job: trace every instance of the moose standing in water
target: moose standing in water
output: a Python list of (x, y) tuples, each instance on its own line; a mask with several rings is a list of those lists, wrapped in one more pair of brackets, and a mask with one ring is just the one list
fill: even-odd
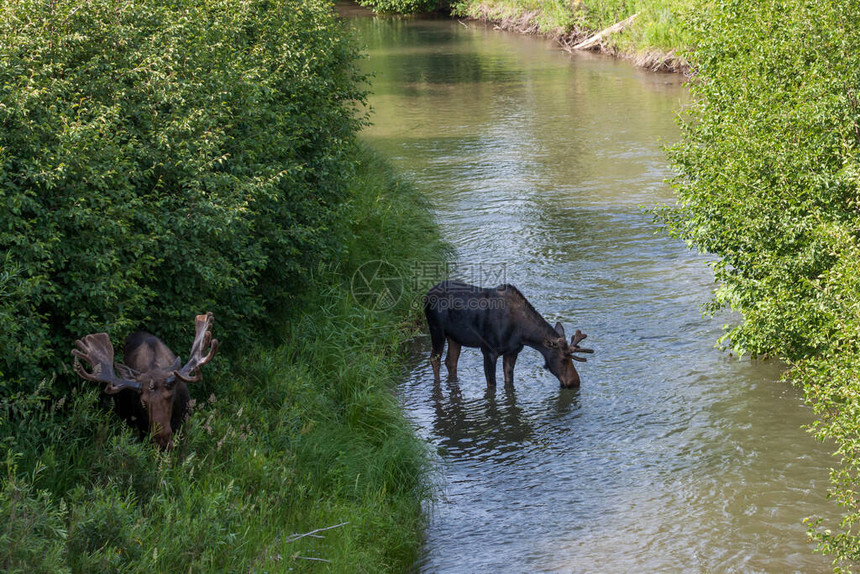
[(507, 284), (492, 288), (482, 288), (455, 281), (443, 281), (430, 289), (424, 299), (424, 310), (430, 332), (432, 344), (431, 363), (436, 381), (440, 381), (441, 356), (447, 338), (448, 352), (445, 362), (450, 378), (456, 378), (458, 360), (462, 346), (480, 348), (484, 358), (484, 370), (488, 386), (495, 386), (497, 358), (502, 355), (505, 385), (513, 385), (513, 371), (519, 352), (526, 346), (532, 347), (542, 354), (546, 362), (545, 367), (558, 378), (563, 388), (578, 388), (581, 380), (571, 360), (586, 361), (573, 353), (593, 353), (591, 349), (580, 348), (579, 343), (587, 336), (578, 330), (568, 344), (562, 324), (558, 322), (554, 328), (537, 312), (516, 287)]
[[(212, 312), (196, 316), (196, 333), (188, 362), (183, 367), (180, 359), (158, 337), (142, 331), (133, 333), (126, 338), (124, 348), (124, 363), (114, 363), (114, 349), (107, 333), (90, 334), (74, 342), (77, 348), (72, 350), (75, 371), (86, 380), (107, 384), (103, 392), (113, 396), (115, 409), (120, 416), (143, 434), (148, 432), (161, 448), (172, 449), (173, 443), (172, 436), (188, 415), (190, 396), (186, 383), (198, 382), (202, 377), (198, 369), (212, 359), (218, 348), (218, 340), (212, 339), (211, 328), (214, 320)], [(93, 372), (88, 372), (77, 359), (81, 359), (90, 364)]]

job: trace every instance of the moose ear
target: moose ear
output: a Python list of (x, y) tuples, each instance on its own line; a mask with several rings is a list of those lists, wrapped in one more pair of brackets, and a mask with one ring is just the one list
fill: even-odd
[(543, 345), (548, 348), (552, 349), (557, 348), (559, 347), (559, 343), (558, 340), (546, 338), (544, 338)]
[(559, 322), (557, 322), (554, 329), (557, 334), (562, 338), (566, 338), (564, 329), (563, 325)]

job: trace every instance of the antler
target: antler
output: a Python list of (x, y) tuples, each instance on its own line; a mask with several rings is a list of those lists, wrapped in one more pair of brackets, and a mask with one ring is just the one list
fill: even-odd
[[(88, 335), (75, 341), (76, 348), (71, 351), (75, 357), (74, 366), (75, 371), (84, 379), (95, 382), (106, 383), (105, 392), (109, 394), (115, 394), (124, 389), (133, 389), (141, 392), (142, 386), (140, 382), (116, 376), (113, 363), (114, 351), (108, 333), (98, 333)], [(82, 359), (91, 365), (93, 372), (88, 372), (78, 359)]]
[(582, 330), (577, 329), (574, 335), (571, 339), (571, 347), (570, 351), (572, 359), (582, 362), (586, 362), (585, 358), (573, 356), (572, 352), (573, 353), (594, 353), (593, 349), (580, 348), (578, 344), (588, 336), (580, 331)]
[[(201, 380), (202, 376), (197, 369), (207, 363), (213, 358), (217, 351), (219, 344), (218, 339), (212, 339), (211, 328), (215, 318), (211, 312), (208, 312), (204, 315), (197, 315), (195, 319), (196, 327), (196, 333), (188, 362), (180, 369), (174, 372), (175, 376), (186, 383), (196, 382)], [(208, 352), (204, 357), (204, 353), (208, 347)]]

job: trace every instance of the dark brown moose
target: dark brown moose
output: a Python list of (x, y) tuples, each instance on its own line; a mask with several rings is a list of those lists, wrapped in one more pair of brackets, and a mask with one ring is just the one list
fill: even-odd
[(586, 361), (573, 353), (593, 353), (591, 349), (580, 348), (579, 343), (587, 336), (578, 330), (568, 344), (562, 324), (558, 322), (554, 328), (537, 312), (517, 288), (507, 284), (492, 288), (482, 288), (455, 281), (444, 281), (431, 288), (424, 298), (424, 310), (430, 332), (432, 344), (431, 363), (436, 381), (440, 381), (441, 356), (447, 339), (448, 351), (445, 361), (449, 376), (456, 379), (458, 360), (462, 346), (481, 348), (484, 360), (484, 370), (488, 386), (496, 386), (496, 361), (502, 355), (505, 384), (512, 385), (514, 367), (519, 353), (526, 346), (532, 347), (544, 356), (546, 368), (557, 377), (562, 387), (569, 388), (580, 387), (580, 378), (571, 360)]
[[(124, 346), (124, 363), (114, 363), (114, 351), (108, 333), (89, 334), (75, 342), (77, 348), (72, 350), (75, 371), (84, 379), (105, 384), (104, 392), (113, 396), (115, 409), (120, 416), (142, 433), (148, 433), (161, 448), (173, 448), (173, 434), (186, 418), (189, 410), (190, 395), (186, 384), (201, 380), (200, 367), (212, 359), (218, 348), (218, 340), (212, 339), (211, 330), (214, 318), (211, 312), (195, 318), (196, 332), (189, 359), (183, 367), (180, 359), (156, 336), (140, 331), (127, 336)], [(88, 372), (78, 358), (90, 364), (93, 372)]]

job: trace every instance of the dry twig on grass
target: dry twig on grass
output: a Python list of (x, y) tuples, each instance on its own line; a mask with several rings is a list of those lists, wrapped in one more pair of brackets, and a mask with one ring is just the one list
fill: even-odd
[(343, 522), (336, 525), (317, 529), (306, 533), (300, 534), (294, 534), (287, 538), (284, 542), (290, 543), (298, 540), (305, 537), (324, 538), (317, 533), (325, 531), (330, 530), (344, 526), (350, 523), (348, 522)]

